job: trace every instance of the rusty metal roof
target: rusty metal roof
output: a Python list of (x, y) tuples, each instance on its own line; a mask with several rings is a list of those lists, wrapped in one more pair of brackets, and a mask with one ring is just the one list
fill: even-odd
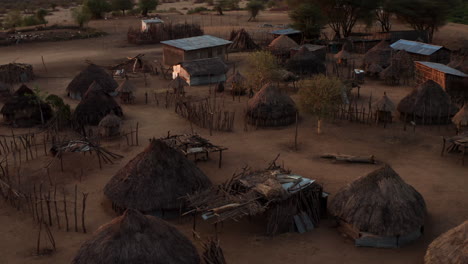
[(196, 50), (200, 49), (220, 46), (224, 46), (233, 43), (227, 40), (208, 35), (200, 36), (180, 39), (161, 41), (161, 43), (170, 46), (181, 49), (187, 51)]
[(430, 55), (445, 47), (425, 43), (401, 39), (390, 45), (393, 49), (398, 50), (405, 50), (406, 52), (424, 55)]
[(468, 75), (460, 71), (450, 67), (443, 64), (431, 62), (423, 61), (416, 61), (416, 63), (419, 63), (433, 69), (443, 72), (447, 74), (453, 75), (461, 77), (468, 77)]

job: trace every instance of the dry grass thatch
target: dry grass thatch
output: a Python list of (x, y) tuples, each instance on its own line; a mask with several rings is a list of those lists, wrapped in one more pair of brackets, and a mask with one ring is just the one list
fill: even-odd
[(340, 190), (332, 201), (329, 209), (332, 214), (340, 219), (353, 226), (361, 232), (365, 232), (380, 236), (396, 236), (408, 234), (420, 228), (424, 225), (424, 221), (426, 214), (426, 206), (423, 197), (412, 186), (405, 183), (395, 171), (387, 165), (363, 177), (359, 178)]
[(421, 84), (408, 95), (401, 100), (397, 108), (401, 115), (402, 116), (407, 115), (407, 120), (411, 120), (415, 121), (424, 120), (423, 124), (431, 124), (447, 122), (448, 117), (452, 117), (457, 113), (458, 109), (452, 102), (449, 95), (446, 93), (440, 85), (431, 80), (428, 80)]
[(116, 174), (106, 185), (104, 191), (105, 195), (119, 208), (131, 208), (139, 210), (143, 212), (149, 212), (163, 210), (179, 210), (184, 201), (179, 198), (207, 188), (211, 186), (211, 182), (205, 174), (191, 161), (186, 158), (183, 154), (167, 145), (162, 141), (158, 139), (152, 139), (149, 146), (145, 150), (130, 161), (121, 169)]
[(195, 247), (188, 238), (187, 238), (174, 227), (168, 223), (162, 220), (152, 216), (144, 215), (134, 210), (128, 210), (121, 216), (116, 218), (109, 223), (100, 227), (92, 237), (82, 245), (72, 262), (74, 264), (113, 264), (136, 263), (158, 264), (162, 263), (185, 264), (200, 264), (200, 258)]
[(33, 67), (29, 64), (13, 63), (8, 63), (10, 64), (0, 65), (0, 82), (7, 83), (7, 84), (24, 83), (34, 79)]
[(294, 102), (287, 94), (281, 93), (278, 87), (272, 84), (268, 83), (248, 101), (248, 105), (246, 115), (247, 121), (251, 124), (261, 126), (282, 126), (294, 123), (296, 119), (297, 108)]
[(373, 108), (379, 111), (392, 112), (396, 110), (395, 104), (391, 101), (389, 97), (388, 97), (385, 92), (384, 94), (378, 101), (373, 104)]
[(315, 56), (313, 52), (309, 51), (306, 47), (302, 47), (286, 64), (286, 69), (296, 74), (321, 74), (319, 73), (325, 74), (326, 70), (326, 66), (320, 59)]
[(176, 92), (184, 92), (184, 87), (188, 86), (187, 82), (182, 78), (182, 77), (178, 76), (170, 82), (168, 86), (169, 86), (169, 88), (174, 90)]
[(429, 246), (425, 255), (424, 260), (424, 264), (463, 264), (468, 263), (468, 220), (467, 220), (458, 226), (449, 230), (434, 240)]
[(94, 81), (87, 92), (86, 92), (84, 97), (77, 106), (72, 116), (72, 120), (74, 121), (75, 125), (81, 126), (88, 125), (96, 126), (105, 116), (112, 112), (117, 116), (122, 117), (123, 113), (121, 108), (118, 104), (111, 96), (106, 93), (102, 91), (101, 86)]
[(341, 50), (341, 51), (334, 55), (334, 58), (339, 62), (346, 61), (352, 58), (351, 54), (347, 51), (344, 49)]
[(372, 64), (378, 64), (382, 66), (383, 68), (387, 67), (390, 63), (391, 56), (392, 52), (392, 48), (389, 45), (385, 40), (384, 40), (372, 48), (364, 55), (363, 62), (365, 66), (369, 66)]
[(83, 98), (88, 89), (93, 82), (95, 82), (107, 93), (113, 93), (118, 86), (118, 83), (102, 68), (93, 64), (91, 64), (88, 66), (73, 79), (67, 87), (66, 90), (69, 96), (74, 99), (79, 99)]
[(132, 82), (131, 82), (127, 79), (125, 79), (118, 87), (116, 90), (118, 93), (134, 93), (136, 89)]
[(249, 51), (256, 50), (260, 48), (253, 40), (250, 36), (248, 32), (243, 28), (237, 31), (232, 29), (229, 41), (232, 41), (228, 48), (231, 51)]
[(373, 63), (373, 64), (370, 65), (367, 70), (368, 73), (371, 74), (377, 75), (383, 71), (383, 68), (378, 64)]
[(452, 119), (452, 121), (455, 125), (460, 126), (468, 126), (468, 102), (465, 102), (464, 106), (460, 109), (460, 110)]
[(121, 118), (120, 118), (112, 112), (107, 115), (100, 121), (98, 126), (101, 127), (111, 127), (120, 126), (121, 124)]
[(269, 45), (269, 49), (277, 51), (285, 52), (289, 53), (291, 48), (298, 48), (299, 46), (296, 42), (287, 36), (285, 35), (281, 35), (273, 40)]

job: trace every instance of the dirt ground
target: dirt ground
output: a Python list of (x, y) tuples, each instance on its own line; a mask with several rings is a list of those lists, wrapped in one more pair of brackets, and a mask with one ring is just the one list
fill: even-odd
[[(331, 193), (331, 200), (338, 190), (353, 180), (379, 168), (375, 165), (335, 164), (318, 158), (324, 151), (355, 155), (375, 155), (377, 159), (392, 165), (404, 180), (416, 188), (424, 197), (429, 210), (423, 238), (401, 249), (356, 248), (352, 242), (338, 233), (331, 220), (323, 220), (320, 227), (306, 234), (290, 233), (269, 238), (263, 235), (264, 227), (261, 216), (250, 221), (244, 219), (239, 222), (229, 222), (224, 224), (219, 236), (228, 263), (237, 264), (272, 263), (328, 263), (332, 264), (359, 263), (365, 264), (422, 263), (427, 246), (436, 236), (468, 219), (468, 166), (463, 167), (454, 155), (440, 156), (441, 136), (454, 134), (453, 127), (418, 127), (415, 132), (411, 130), (403, 131), (401, 123), (395, 123), (386, 128), (352, 123), (345, 121), (325, 122), (323, 135), (315, 134), (315, 118), (303, 114), (299, 126), (299, 151), (293, 151), (294, 126), (281, 128), (252, 130), (244, 132), (241, 117), (247, 98), (241, 98), (241, 102), (234, 102), (227, 96), (223, 99), (228, 107), (236, 110), (236, 122), (234, 132), (214, 132), (211, 137), (208, 130), (195, 127), (195, 131), (213, 142), (229, 148), (224, 154), (222, 169), (218, 169), (216, 159), (198, 164), (215, 184), (227, 180), (233, 172), (247, 164), (257, 168), (265, 167), (279, 152), (281, 161), (296, 173), (314, 179), (323, 184), (326, 191)], [(148, 138), (165, 136), (169, 130), (173, 133), (190, 133), (190, 124), (169, 109), (156, 106), (152, 99), (148, 105), (144, 105), (144, 93), (166, 89), (168, 81), (152, 75), (146, 88), (142, 79), (133, 80), (138, 88), (136, 105), (123, 105), (125, 126), (140, 124), (140, 147), (128, 147), (124, 141), (102, 142), (105, 147), (126, 157), (111, 165), (106, 165), (100, 170), (96, 160), (80, 155), (68, 154), (64, 159), (65, 172), (61, 173), (58, 165), (54, 165), (51, 174), (69, 189), (77, 183), (79, 189), (89, 193), (86, 222), (89, 232), (85, 234), (52, 229), (57, 245), (57, 252), (48, 256), (34, 256), (38, 231), (27, 213), (17, 211), (1, 199), (0, 204), (0, 263), (69, 263), (80, 246), (101, 225), (111, 220), (115, 215), (103, 193), (103, 187), (116, 172), (145, 147)], [(33, 64), (38, 78), (27, 84), (31, 87), (38, 86), (44, 91), (62, 96), (73, 108), (78, 102), (65, 97), (65, 88), (73, 77), (87, 65), (83, 62), (88, 59), (99, 65), (110, 65), (121, 59), (141, 53), (151, 60), (162, 58), (161, 45), (133, 46), (126, 43), (126, 31), (129, 26), (139, 26), (138, 18), (124, 18), (90, 22), (90, 26), (106, 31), (109, 35), (101, 38), (50, 43), (34, 43), (0, 48), (0, 64), (16, 61)], [(263, 12), (256, 23), (247, 23), (247, 14), (243, 12), (228, 12), (225, 17), (213, 16), (185, 16), (173, 14), (163, 14), (163, 19), (170, 21), (200, 21), (205, 28), (206, 33), (226, 36), (233, 27), (247, 27), (251, 30), (262, 30), (256, 25), (265, 23), (278, 24), (289, 23), (285, 12)], [(396, 103), (412, 89), (408, 86), (387, 86), (377, 80), (367, 80), (361, 90), (362, 102), (366, 102), (370, 95), (379, 96), (385, 91)], [(467, 34), (467, 26), (448, 24), (436, 37)], [(169, 220), (186, 235), (191, 238), (191, 219)], [(41, 168), (51, 157), (43, 157), (28, 163), (22, 170), (26, 178), (28, 171)], [(246, 54), (229, 54), (229, 61), (243, 72)], [(200, 221), (197, 230), (204, 237), (214, 235), (214, 228)], [(208, 95), (208, 87), (189, 87), (189, 95)], [(11, 134), (11, 127), (0, 126), (0, 134)], [(76, 177), (82, 168), (84, 173), (81, 183)], [(41, 55), (45, 59), (46, 69), (42, 64)], [(25, 130), (14, 129), (18, 133)], [(67, 20), (66, 16), (57, 19)]]

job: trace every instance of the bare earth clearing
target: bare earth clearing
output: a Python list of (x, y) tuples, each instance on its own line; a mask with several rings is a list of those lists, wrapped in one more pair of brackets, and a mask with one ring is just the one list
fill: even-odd
[[(324, 219), (319, 228), (305, 234), (289, 233), (274, 237), (263, 237), (264, 226), (260, 217), (249, 222), (246, 218), (237, 223), (231, 222), (224, 224), (219, 237), (227, 260), (231, 264), (275, 263), (365, 263), (421, 263), (428, 244), (437, 236), (468, 218), (468, 166), (463, 167), (454, 155), (440, 156), (441, 136), (454, 134), (452, 127), (418, 127), (415, 133), (411, 130), (403, 131), (401, 122), (391, 125), (387, 128), (338, 121), (325, 123), (324, 134), (318, 136), (315, 132), (315, 121), (313, 117), (303, 115), (299, 128), (300, 149), (296, 152), (292, 150), (294, 135), (294, 126), (277, 129), (261, 129), (244, 132), (241, 118), (247, 97), (236, 103), (226, 94), (225, 104), (236, 110), (235, 132), (229, 133), (215, 132), (209, 137), (209, 131), (195, 127), (196, 132), (209, 139), (214, 143), (228, 147), (223, 158), (223, 168), (218, 170), (217, 162), (211, 161), (197, 164), (216, 184), (230, 177), (234, 171), (247, 164), (261, 169), (279, 153), (286, 166), (298, 174), (318, 180), (332, 196), (343, 186), (378, 167), (373, 165), (334, 164), (317, 158), (325, 152), (335, 152), (354, 155), (375, 155), (377, 159), (391, 164), (404, 180), (415, 187), (425, 198), (429, 213), (423, 237), (416, 242), (401, 249), (384, 249), (358, 248), (349, 240), (341, 236), (332, 225), (332, 221)], [(97, 162), (77, 154), (70, 154), (64, 157), (65, 173), (55, 166), (54, 175), (69, 186), (78, 184), (79, 188), (89, 193), (87, 212), (87, 234), (53, 229), (57, 245), (57, 252), (50, 256), (34, 256), (37, 231), (29, 216), (14, 209), (2, 199), (0, 203), (0, 263), (69, 263), (80, 246), (98, 227), (115, 217), (108, 200), (104, 197), (102, 189), (115, 172), (144, 148), (148, 138), (165, 136), (169, 130), (173, 133), (190, 133), (189, 123), (171, 110), (156, 106), (152, 99), (148, 105), (143, 104), (145, 88), (149, 93), (156, 89), (166, 89), (168, 82), (158, 76), (151, 76), (147, 89), (141, 79), (134, 82), (138, 88), (136, 105), (122, 105), (126, 125), (140, 123), (140, 147), (129, 147), (122, 141), (103, 142), (105, 147), (126, 157), (112, 165), (106, 165), (100, 171)], [(72, 78), (85, 66), (84, 62), (87, 58), (99, 65), (110, 65), (129, 56), (145, 52), (147, 58), (154, 60), (162, 57), (161, 45), (133, 46), (126, 44), (126, 33), (129, 26), (139, 26), (139, 19), (130, 17), (116, 20), (94, 21), (89, 26), (108, 32), (108, 36), (100, 38), (52, 43), (34, 43), (0, 48), (0, 65), (15, 61), (32, 64), (38, 78), (27, 85), (31, 87), (38, 86), (44, 91), (62, 96), (74, 108), (78, 102), (66, 99), (65, 88)], [(262, 12), (257, 23), (247, 23), (247, 14), (243, 12), (228, 12), (224, 17), (206, 15), (186, 16), (171, 14), (163, 14), (163, 19), (169, 21), (198, 21), (204, 26), (206, 33), (226, 37), (232, 28), (245, 27), (253, 31), (261, 29), (256, 24), (288, 24), (287, 13)], [(371, 94), (374, 98), (386, 92), (396, 103), (410, 91), (410, 86), (386, 86), (380, 81), (367, 80), (361, 90), (362, 99), (365, 103)], [(468, 26), (449, 24), (437, 33), (436, 40), (455, 40), (452, 36), (468, 36)], [(191, 237), (192, 219), (171, 220), (187, 237)], [(236, 62), (236, 67), (243, 71), (246, 54), (229, 54), (229, 62)], [(197, 231), (206, 236), (215, 234), (213, 228), (198, 221)], [(208, 95), (208, 87), (193, 87), (187, 92), (192, 95)], [(30, 162), (30, 169), (44, 166), (45, 157)], [(11, 134), (11, 128), (2, 125), (0, 134)], [(56, 21), (70, 20), (62, 10)], [(85, 173), (81, 182), (75, 177), (80, 171), (82, 167)], [(45, 59), (47, 73), (42, 66), (41, 55)], [(164, 5), (159, 9), (169, 9), (170, 5)]]

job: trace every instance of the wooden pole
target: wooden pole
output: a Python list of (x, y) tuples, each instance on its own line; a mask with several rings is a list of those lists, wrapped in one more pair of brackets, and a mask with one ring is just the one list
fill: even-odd
[(66, 198), (65, 189), (63, 189), (63, 198), (64, 208), (64, 212), (66, 224), (66, 230), (68, 233), (69, 229), (69, 223), (68, 219), (67, 206)]
[(86, 201), (88, 194), (89, 193), (82, 193), (83, 197), (82, 204), (82, 225), (83, 233), (84, 233), (88, 232), (86, 231), (85, 222), (85, 215)]
[(74, 220), (75, 228), (75, 232), (78, 232), (77, 219), (77, 185), (75, 185), (74, 200)]
[(298, 111), (296, 111), (295, 130), (295, 138), (294, 143), (295, 149), (297, 152), (298, 148), (297, 144), (298, 132)]
[(48, 72), (45, 64), (44, 58), (45, 57), (41, 56), (42, 62), (44, 69), (46, 72), (47, 73)]
[(60, 221), (58, 211), (57, 200), (56, 195), (57, 191), (57, 187), (58, 186), (54, 185), (54, 203), (56, 218), (57, 225), (59, 229), (61, 228), (60, 223)]

